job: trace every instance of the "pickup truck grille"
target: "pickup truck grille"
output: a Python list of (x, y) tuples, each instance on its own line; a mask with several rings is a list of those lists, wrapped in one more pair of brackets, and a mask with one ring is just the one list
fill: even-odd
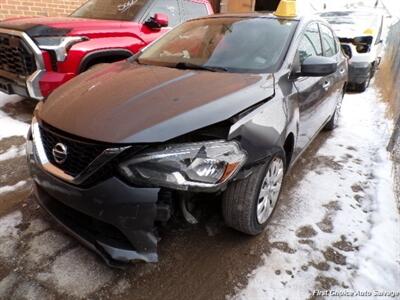
[(36, 66), (35, 57), (32, 51), (22, 38), (6, 34), (0, 34), (0, 70), (2, 70), (14, 74), (24, 76), (28, 76), (36, 71)]

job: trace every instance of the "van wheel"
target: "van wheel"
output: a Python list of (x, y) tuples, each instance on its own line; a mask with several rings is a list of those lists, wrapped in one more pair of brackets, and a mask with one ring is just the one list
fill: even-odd
[(258, 235), (263, 231), (272, 215), (274, 211), (281, 192), (283, 180), (285, 172), (285, 156), (283, 150), (279, 150), (274, 153), (265, 164), (258, 166), (248, 178), (230, 184), (223, 195), (222, 206), (224, 219), (227, 225), (241, 232), (251, 235)]
[(367, 89), (369, 85), (370, 79), (362, 83), (358, 84), (354, 84), (354, 88), (356, 92), (362, 93), (363, 92), (367, 90), (365, 89)]

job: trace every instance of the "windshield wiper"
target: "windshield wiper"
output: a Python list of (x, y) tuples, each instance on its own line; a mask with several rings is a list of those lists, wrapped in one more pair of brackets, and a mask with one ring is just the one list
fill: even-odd
[(209, 66), (199, 65), (191, 63), (185, 62), (180, 62), (175, 65), (175, 68), (182, 69), (191, 69), (204, 70), (214, 72), (222, 71), (223, 72), (229, 72), (229, 70), (227, 68), (223, 67), (213, 66)]

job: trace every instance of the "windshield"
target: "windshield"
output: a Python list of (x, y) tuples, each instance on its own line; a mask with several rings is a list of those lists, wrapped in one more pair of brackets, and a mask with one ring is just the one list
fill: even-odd
[(137, 63), (170, 67), (184, 68), (197, 68), (212, 69), (220, 71), (257, 73), (268, 73), (276, 71), (279, 67), (286, 53), (290, 41), (297, 25), (297, 21), (287, 20), (279, 20), (272, 18), (246, 18), (226, 17), (224, 18), (215, 18), (203, 19), (187, 22), (177, 27), (144, 51), (137, 59)]
[(79, 8), (75, 12), (70, 15), (73, 17), (83, 18), (98, 19), (109, 20), (128, 21), (132, 21), (137, 19), (141, 14), (141, 12), (144, 7), (150, 0), (89, 0)]

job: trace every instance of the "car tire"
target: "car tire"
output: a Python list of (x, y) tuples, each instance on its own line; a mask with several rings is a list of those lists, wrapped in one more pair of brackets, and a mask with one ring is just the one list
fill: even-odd
[(366, 80), (366, 81), (359, 84), (354, 84), (354, 87), (355, 91), (360, 93), (365, 92), (368, 87), (369, 87), (371, 79), (371, 77)]
[[(233, 182), (223, 194), (222, 205), (223, 215), (225, 222), (228, 226), (248, 235), (258, 235), (264, 230), (276, 207), (281, 192), (283, 180), (286, 168), (285, 155), (283, 150), (279, 150), (270, 156), (267, 162), (255, 168), (254, 172), (247, 178), (239, 181)], [(264, 215), (261, 209), (264, 204)]]
[(337, 129), (339, 121), (342, 105), (343, 100), (345, 93), (345, 89), (344, 89), (337, 103), (334, 114), (332, 116), (324, 128), (325, 131), (333, 131), (336, 127)]

